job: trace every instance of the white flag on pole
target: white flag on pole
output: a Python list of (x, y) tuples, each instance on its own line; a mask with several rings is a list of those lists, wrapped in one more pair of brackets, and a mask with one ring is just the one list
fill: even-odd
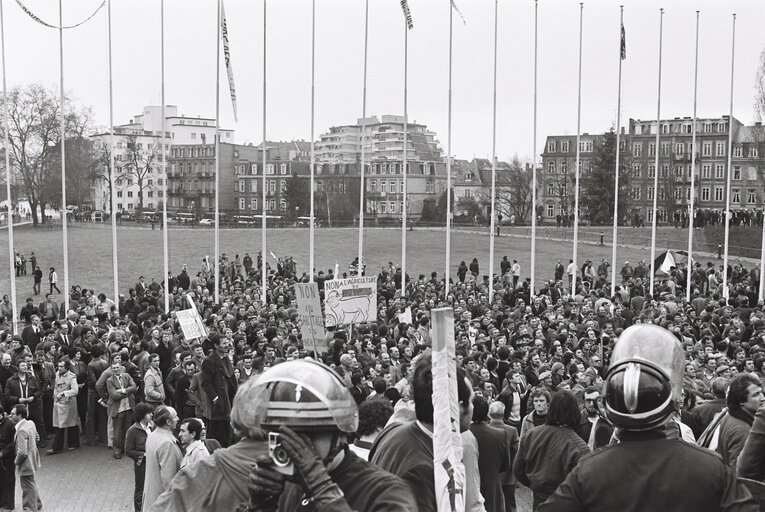
[(413, 29), (413, 21), (411, 13), (408, 4), (408, 0), (402, 0), (400, 2), (408, 29)]
[(221, 17), (222, 22), (221, 30), (225, 63), (228, 79), (233, 110), (234, 118), (235, 122), (238, 122), (237, 106), (236, 97), (235, 85), (231, 60), (227, 28), (227, 24), (225, 14), (225, 8), (223, 3), (221, 3), (222, 16)]

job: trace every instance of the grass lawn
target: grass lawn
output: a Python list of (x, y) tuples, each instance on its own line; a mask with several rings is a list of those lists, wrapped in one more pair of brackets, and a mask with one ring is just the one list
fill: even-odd
[[(69, 251), (70, 285), (76, 284), (112, 295), (111, 231), (109, 226), (87, 226), (75, 224), (69, 227)], [(139, 274), (162, 281), (162, 231), (129, 226), (118, 228), (118, 248), (120, 291), (124, 292), (137, 281)], [(46, 291), (48, 268), (53, 265), (59, 272), (59, 288), (63, 289), (63, 263), (61, 227), (37, 228), (28, 225), (19, 227), (14, 231), (16, 249), (28, 256), (34, 250), (44, 274), (42, 291)], [(170, 267), (176, 274), (184, 262), (196, 274), (205, 255), (214, 255), (213, 229), (182, 229), (172, 226), (169, 232)], [(444, 272), (444, 233), (442, 229), (408, 231), (407, 274), (416, 278), (419, 273)], [(325, 228), (316, 230), (316, 268), (327, 270), (337, 263), (344, 272), (358, 252), (358, 233), (356, 229)], [(375, 272), (389, 261), (398, 264), (401, 259), (400, 231), (394, 229), (372, 228), (365, 230), (365, 256), (368, 272)], [(467, 229), (459, 229), (452, 232), (451, 268), (453, 277), (461, 260), (469, 264), (473, 257), (478, 258), (482, 274), (488, 270), (489, 239), (486, 233)], [(537, 242), (537, 280), (551, 278), (555, 262), (560, 258), (567, 265), (573, 249), (570, 232), (565, 241), (543, 238), (564, 238), (565, 231), (547, 228), (541, 230)], [(296, 260), (300, 272), (306, 271), (308, 264), (308, 228), (268, 230), (268, 249), (278, 256), (292, 255)], [(500, 259), (505, 255), (521, 264), (524, 278), (528, 276), (530, 261), (530, 239), (524, 237), (529, 228), (503, 228), (503, 235), (495, 240), (495, 271), (499, 271)], [(254, 260), (261, 247), (260, 229), (227, 229), (220, 232), (221, 252), (232, 256), (249, 252)], [(632, 236), (637, 244), (633, 248), (618, 247), (618, 259), (621, 265), (626, 258), (632, 262), (650, 258), (650, 248), (641, 241), (645, 231), (624, 229), (624, 235), (620, 230), (620, 242), (629, 243)], [(610, 235), (606, 239), (606, 246), (597, 245), (595, 236), (583, 234), (578, 253), (578, 261), (591, 259), (597, 264), (603, 258), (611, 259)], [(9, 293), (7, 231), (3, 230), (0, 235), (0, 291)], [(32, 291), (32, 274), (16, 279), (18, 303), (22, 304)], [(657, 254), (665, 248), (657, 245)]]

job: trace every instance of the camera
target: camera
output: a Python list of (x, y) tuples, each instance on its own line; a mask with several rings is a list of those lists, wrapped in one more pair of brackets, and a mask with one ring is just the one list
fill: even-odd
[(274, 469), (278, 472), (288, 476), (295, 475), (295, 470), (294, 465), (290, 457), (282, 445), (280, 435), (278, 432), (269, 432), (268, 439), (268, 453), (274, 464)]

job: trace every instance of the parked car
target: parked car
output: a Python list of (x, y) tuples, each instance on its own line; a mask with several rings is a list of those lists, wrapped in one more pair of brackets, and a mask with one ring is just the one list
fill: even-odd
[(214, 224), (214, 220), (212, 219), (204, 218), (199, 221), (199, 224), (205, 226), (211, 226)]

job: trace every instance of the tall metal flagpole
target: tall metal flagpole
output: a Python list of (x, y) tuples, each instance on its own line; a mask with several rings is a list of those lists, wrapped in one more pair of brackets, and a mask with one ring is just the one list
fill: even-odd
[(110, 194), (111, 200), (110, 211), (111, 221), (112, 243), (113, 285), (114, 300), (118, 301), (119, 294), (118, 277), (118, 252), (115, 204), (116, 192), (115, 179), (115, 157), (114, 153), (115, 147), (113, 113), (113, 89), (112, 56), (112, 34), (111, 11), (111, 0), (107, 0), (107, 7), (108, 33), (108, 62), (109, 108), (110, 142), (110, 166), (109, 170), (110, 176)]
[(649, 294), (652, 299), (654, 293), (655, 275), (656, 270), (654, 267), (656, 247), (657, 211), (659, 164), (660, 145), (659, 144), (661, 128), (660, 116), (661, 96), (662, 45), (663, 41), (663, 19), (664, 11), (661, 7), (660, 13), (659, 53), (658, 62), (658, 82), (657, 105), (656, 133), (655, 146), (654, 184), (653, 195), (652, 226), (650, 267), (649, 288)]
[[(66, 187), (65, 139), (65, 119), (64, 112), (65, 110), (64, 99), (63, 36), (63, 17), (62, 0), (59, 0), (59, 38), (60, 60), (60, 101), (61, 103), (59, 112), (60, 116), (61, 156), (62, 208), (62, 244), (64, 268), (64, 307), (68, 314), (69, 308), (69, 274), (68, 251), (67, 214)], [(42, 208), (44, 216), (44, 205)]]
[(449, 10), (450, 14), (449, 19), (449, 51), (448, 74), (448, 92), (447, 137), (447, 149), (446, 170), (447, 178), (446, 201), (446, 214), (445, 235), (446, 239), (445, 258), (445, 282), (444, 301), (448, 296), (450, 288), (450, 277), (451, 223), (451, 147), (452, 125), (452, 63), (453, 29), (453, 5), (450, 4)]
[(617, 260), (618, 210), (619, 188), (620, 152), (621, 146), (620, 142), (621, 128), (621, 103), (622, 81), (622, 65), (623, 55), (622, 51), (623, 37), (623, 16), (624, 6), (620, 5), (619, 57), (618, 76), (618, 90), (617, 109), (615, 163), (614, 208), (612, 242), (612, 257), (611, 270), (612, 274), (611, 283), (611, 297), (615, 295)]
[(697, 120), (697, 88), (698, 82), (699, 18), (699, 11), (696, 11), (695, 61), (694, 80), (693, 114), (692, 129), (691, 158), (691, 174), (690, 197), (688, 248), (686, 287), (686, 301), (690, 302), (691, 296), (691, 281), (693, 269), (692, 265), (694, 222), (695, 179), (696, 146)]
[(725, 227), (724, 242), (723, 281), (722, 279), (723, 291), (723, 296), (727, 301), (729, 297), (727, 269), (728, 268), (729, 246), (730, 210), (730, 192), (731, 186), (732, 164), (733, 121), (734, 75), (735, 51), (735, 41), (736, 15), (734, 12), (732, 23), (732, 41), (730, 91), (730, 112), (728, 126), (729, 133), (728, 140), (728, 155), (727, 168), (726, 193)]
[(493, 73), (492, 140), (492, 165), (491, 190), (490, 240), (489, 269), (489, 304), (493, 303), (494, 287), (494, 262), (495, 242), (494, 235), (496, 214), (495, 209), (496, 181), (496, 109), (497, 87), (497, 50), (498, 28), (498, 0), (495, 0), (494, 23), (494, 50)]
[(583, 3), (580, 3), (579, 52), (578, 79), (577, 119), (576, 154), (575, 198), (574, 215), (573, 252), (573, 262), (574, 272), (571, 286), (572, 286), (571, 296), (575, 296), (576, 292), (577, 261), (578, 241), (579, 207), (579, 193), (581, 169), (580, 154), (581, 120), (581, 94), (582, 72), (582, 51), (583, 29)]
[(262, 254), (261, 263), (261, 293), (264, 307), (267, 302), (267, 246), (266, 229), (267, 222), (266, 217), (266, 178), (267, 156), (266, 121), (267, 81), (266, 82), (267, 60), (267, 0), (263, 0), (263, 96), (262, 101), (263, 115), (262, 122), (263, 140), (262, 163), (263, 171), (262, 210), (261, 239)]
[(309, 282), (314, 282), (314, 238), (315, 234), (314, 223), (314, 202), (315, 152), (314, 129), (315, 107), (315, 4), (316, 0), (312, 0), (312, 9), (311, 56), (311, 118), (310, 135), (311, 139), (310, 172), (310, 213), (309, 236)]
[(361, 148), (360, 189), (359, 226), (358, 259), (357, 276), (362, 276), (363, 260), (363, 232), (365, 208), (364, 202), (365, 182), (365, 149), (366, 115), (367, 64), (368, 48), (368, 26), (369, 0), (365, 0), (365, 7), (364, 51), (363, 76), (362, 107), (362, 119), (360, 139)]
[(409, 25), (405, 15), (403, 24), (404, 28), (404, 73), (403, 96), (404, 127), (403, 144), (403, 160), (402, 165), (403, 185), (402, 218), (401, 249), (402, 250), (401, 263), (402, 274), (401, 279), (401, 297), (406, 299), (406, 260), (407, 238), (407, 171), (408, 117), (408, 37)]
[(532, 299), (535, 295), (535, 279), (536, 257), (537, 197), (537, 91), (538, 38), (538, 0), (535, 0), (534, 13), (534, 72), (533, 115), (532, 168), (532, 222), (531, 245), (530, 282), (530, 292)]
[(215, 202), (214, 222), (214, 263), (213, 267), (214, 287), (214, 299), (216, 303), (220, 303), (220, 258), (219, 235), (219, 199), (220, 187), (219, 181), (220, 159), (220, 123), (219, 119), (220, 107), (220, 89), (219, 85), (220, 65), (221, 18), (221, 0), (218, 0), (217, 5), (216, 50), (216, 75), (215, 96), (216, 108), (215, 119), (216, 123), (215, 128)]
[(9, 241), (8, 245), (9, 261), (9, 268), (11, 299), (12, 315), (12, 334), (18, 333), (17, 325), (18, 319), (16, 297), (16, 288), (14, 266), (14, 248), (13, 215), (11, 188), (10, 148), (9, 135), (8, 108), (5, 54), (4, 20), (3, 5), (3, 1), (0, 0), (0, 41), (2, 45), (2, 64), (3, 86), (3, 121), (5, 164), (6, 176), (6, 190), (8, 206), (8, 219)]
[[(160, 7), (161, 45), (161, 104), (162, 130), (161, 138), (162, 152), (162, 160), (161, 160), (163, 180), (162, 222), (163, 252), (163, 275), (168, 277), (169, 267), (168, 223), (167, 214), (167, 206), (168, 196), (167, 192), (166, 139), (165, 87), (165, 60), (164, 37), (164, 0), (160, 0)], [(169, 313), (169, 301), (170, 291), (166, 285), (164, 293), (164, 311)], [(216, 195), (217, 193), (217, 183), (216, 185)]]

